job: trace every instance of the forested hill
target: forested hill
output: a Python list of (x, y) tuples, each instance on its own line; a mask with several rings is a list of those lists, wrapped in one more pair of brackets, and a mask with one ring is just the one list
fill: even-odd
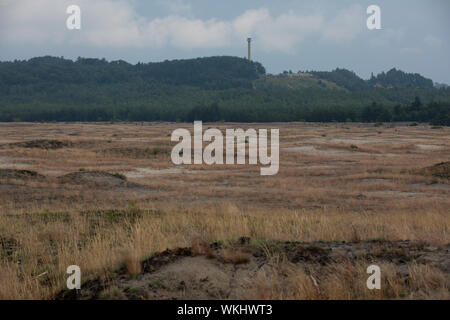
[(315, 71), (294, 73), (286, 72), (279, 75), (267, 75), (263, 66), (259, 63), (235, 57), (214, 57), (147, 63), (130, 64), (122, 60), (109, 62), (103, 59), (79, 58), (75, 61), (54, 57), (41, 57), (24, 61), (0, 62), (0, 121), (117, 121), (121, 120), (140, 121), (190, 121), (194, 120), (251, 122), (256, 121), (428, 121), (445, 125), (449, 120), (450, 87), (433, 88), (433, 82), (417, 74), (409, 74), (394, 69), (365, 81), (351, 71), (343, 69), (326, 72)]
[(140, 63), (133, 65), (122, 60), (109, 62), (104, 59), (79, 58), (75, 61), (50, 56), (38, 58), (34, 58), (27, 61), (0, 62), (0, 86), (5, 87), (24, 86), (36, 84), (41, 85), (46, 84), (51, 86), (56, 84), (73, 85), (89, 85), (93, 84), (102, 85), (122, 83), (156, 83), (170, 85), (189, 85), (207, 89), (224, 89), (240, 87), (251, 88), (253, 80), (257, 79), (260, 75), (265, 74), (265, 69), (261, 64), (234, 57), (218, 57), (200, 58), (188, 60), (176, 60), (157, 63)]
[(330, 72), (318, 72), (312, 71), (310, 73), (322, 79), (325, 79), (333, 82), (351, 91), (363, 91), (373, 89), (386, 88), (390, 89), (395, 88), (433, 88), (434, 86), (433, 81), (422, 76), (420, 74), (406, 73), (400, 70), (394, 68), (385, 73), (384, 71), (375, 77), (372, 73), (372, 77), (367, 81), (363, 80), (353, 72), (345, 69), (339, 69), (339, 68)]
[(384, 87), (414, 87), (433, 88), (434, 86), (433, 81), (424, 77), (419, 74), (404, 73), (400, 70), (393, 68), (386, 73), (382, 72), (375, 77), (372, 74), (372, 76), (368, 83), (373, 86), (380, 85)]

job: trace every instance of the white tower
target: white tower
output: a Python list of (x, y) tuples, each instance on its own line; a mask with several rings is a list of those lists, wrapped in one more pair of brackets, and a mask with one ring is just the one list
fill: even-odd
[(248, 60), (251, 61), (251, 43), (252, 39), (251, 38), (247, 38), (248, 44)]

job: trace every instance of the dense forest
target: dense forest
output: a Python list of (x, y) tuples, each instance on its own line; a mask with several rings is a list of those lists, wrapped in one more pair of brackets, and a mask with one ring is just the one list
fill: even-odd
[(79, 58), (75, 61), (54, 57), (41, 57), (24, 61), (0, 62), (0, 121), (190, 121), (194, 120), (248, 122), (299, 121), (326, 122), (331, 121), (363, 121), (370, 122), (405, 121), (428, 122), (438, 125), (450, 125), (450, 87), (433, 88), (433, 81), (418, 74), (410, 74), (394, 69), (365, 81), (351, 71), (343, 69), (326, 72), (315, 71), (294, 73), (286, 72), (279, 75), (268, 75), (261, 64), (234, 57), (215, 57), (147, 63), (130, 64), (122, 60), (109, 62), (103, 59), (93, 59)]

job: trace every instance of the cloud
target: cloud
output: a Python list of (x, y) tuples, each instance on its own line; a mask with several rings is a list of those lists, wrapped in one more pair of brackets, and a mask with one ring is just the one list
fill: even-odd
[(157, 0), (157, 4), (161, 7), (168, 11), (169, 13), (174, 14), (192, 16), (192, 8), (191, 4), (186, 2), (183, 0)]
[(247, 36), (251, 36), (255, 39), (259, 46), (268, 51), (273, 51), (292, 52), (298, 44), (307, 37), (318, 33), (323, 26), (324, 20), (322, 16), (318, 15), (304, 16), (300, 16), (291, 11), (276, 17), (272, 17), (267, 9), (260, 9), (258, 10), (250, 10), (235, 19), (232, 24), (234, 34), (239, 38), (243, 38)]
[(394, 45), (399, 44), (405, 37), (406, 33), (404, 30), (400, 29), (386, 28), (386, 29), (370, 31), (371, 36), (369, 44), (374, 47), (390, 47)]
[(432, 35), (427, 35), (424, 39), (425, 44), (430, 47), (439, 48), (442, 46), (443, 42), (442, 40)]
[(358, 5), (354, 5), (346, 9), (341, 11), (328, 22), (323, 31), (323, 40), (328, 41), (339, 42), (344, 41), (351, 40), (357, 37), (365, 27), (365, 10), (362, 6)]
[(151, 46), (162, 47), (169, 45), (176, 48), (183, 49), (188, 49), (214, 47), (221, 47), (227, 45), (230, 40), (230, 28), (228, 24), (214, 19), (204, 21), (197, 19), (189, 19), (177, 16), (171, 16), (161, 19), (155, 19), (145, 24), (142, 35), (143, 42)]
[[(235, 42), (241, 44), (246, 37), (250, 36), (255, 39), (255, 45), (266, 51), (278, 51), (292, 54), (306, 38), (314, 38), (335, 42), (351, 41), (356, 38), (363, 29), (365, 15), (362, 6), (352, 6), (332, 17), (326, 17), (321, 14), (300, 15), (292, 11), (275, 16), (266, 8), (249, 10), (230, 20), (210, 19), (197, 19), (193, 17), (190, 4), (181, 0), (164, 1), (169, 12), (168, 16), (150, 19), (139, 15), (132, 6), (132, 2), (124, 0), (62, 0), (56, 2), (52, 0), (18, 0), (14, 1), (0, 0), (3, 7), (0, 16), (0, 41), (5, 44), (69, 44), (117, 48), (130, 47), (161, 48), (169, 46), (174, 48), (188, 50), (202, 48), (212, 48), (232, 46)], [(66, 30), (65, 21), (68, 16), (65, 12), (67, 5), (76, 4), (80, 6), (82, 17), (82, 29), (77, 31)]]
[(21, 1), (2, 1), (2, 9), (0, 13), (0, 35), (2, 44), (8, 43), (15, 44), (42, 43), (52, 43), (64, 41), (64, 32), (63, 28), (51, 28), (61, 23), (65, 27), (65, 7), (60, 3), (56, 3), (49, 0), (29, 1), (31, 0), (23, 0)]
[(399, 51), (403, 54), (405, 54), (409, 55), (421, 53), (421, 49), (416, 47), (403, 47), (402, 49), (401, 47)]

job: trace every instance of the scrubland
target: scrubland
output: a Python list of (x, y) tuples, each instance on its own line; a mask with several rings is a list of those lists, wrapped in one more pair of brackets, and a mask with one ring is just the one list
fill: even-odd
[[(171, 148), (170, 135), (175, 128), (184, 127), (192, 130), (192, 124), (158, 123), (55, 123), (51, 124), (3, 123), (0, 127), (0, 299), (106, 298), (155, 299), (175, 298), (314, 299), (346, 299), (449, 298), (450, 190), (449, 184), (450, 128), (400, 124), (278, 124), (204, 124), (204, 128), (280, 128), (280, 170), (276, 176), (259, 176), (259, 166), (241, 165), (208, 165), (174, 166), (170, 159)], [(77, 294), (64, 290), (69, 265), (80, 265), (85, 290)], [(369, 264), (379, 264), (382, 270), (382, 290), (368, 291), (366, 269)]]

